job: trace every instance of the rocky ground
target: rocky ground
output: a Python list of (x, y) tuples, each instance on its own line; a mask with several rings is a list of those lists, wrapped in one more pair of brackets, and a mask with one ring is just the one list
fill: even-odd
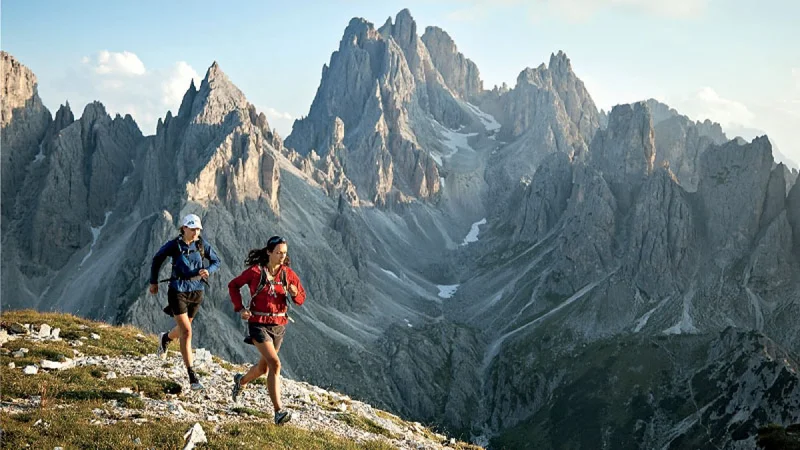
[[(4, 321), (1, 334), (4, 379), (10, 382), (11, 395), (18, 385), (38, 377), (89, 369), (98, 379), (98, 383), (112, 383), (120, 397), (106, 401), (91, 410), (89, 424), (110, 427), (122, 422), (144, 425), (169, 420), (196, 424), (186, 430), (186, 445), (208, 442), (207, 431), (211, 435), (227, 424), (248, 421), (262, 422), (264, 427), (272, 427), (272, 409), (264, 377), (248, 385), (236, 403), (231, 400), (232, 378), (235, 373), (245, 371), (248, 366), (231, 364), (212, 355), (203, 349), (196, 349), (195, 367), (205, 389), (191, 392), (180, 353), (170, 350), (165, 361), (155, 355), (155, 336), (146, 336), (129, 326), (125, 336), (117, 336), (118, 328), (102, 324), (75, 324), (68, 333), (62, 333), (61, 328), (45, 323), (17, 323)], [(418, 423), (407, 421), (346, 396), (305, 383), (283, 378), (282, 389), (284, 406), (294, 411), (290, 426), (314, 432), (323, 431), (355, 443), (383, 442), (395, 448), (408, 449), (452, 449), (473, 447), (432, 431)], [(4, 431), (8, 418), (42, 408), (48, 395), (38, 395), (11, 397), (8, 391), (3, 395), (0, 412), (4, 417)], [(132, 350), (151, 348), (150, 354), (100, 354), (106, 340), (111, 348), (119, 346), (120, 339), (129, 340), (134, 339)], [(163, 395), (148, 396), (140, 386), (142, 379), (158, 378), (165, 388)], [(48, 406), (56, 409), (68, 408), (71, 404), (50, 401)], [(39, 419), (33, 427), (50, 427), (47, 422)], [(67, 347), (71, 355), (65, 357)]]

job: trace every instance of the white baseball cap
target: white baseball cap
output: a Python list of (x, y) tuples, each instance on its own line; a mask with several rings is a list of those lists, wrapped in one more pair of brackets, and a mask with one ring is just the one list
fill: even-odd
[(201, 222), (200, 217), (194, 214), (188, 214), (183, 218), (182, 225), (193, 229), (202, 229), (202, 225)]

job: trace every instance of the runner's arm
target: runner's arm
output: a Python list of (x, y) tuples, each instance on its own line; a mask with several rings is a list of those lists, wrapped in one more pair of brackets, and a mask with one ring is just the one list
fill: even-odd
[(150, 273), (150, 284), (158, 284), (158, 275), (162, 265), (166, 258), (171, 254), (174, 241), (171, 240), (164, 244), (157, 252), (153, 258)]
[(298, 291), (296, 295), (292, 297), (294, 303), (301, 306), (304, 302), (306, 297), (306, 293), (301, 283), (299, 278), (293, 270), (288, 271), (287, 284), (296, 286)]
[(210, 263), (207, 269), (209, 273), (213, 273), (220, 269), (220, 260), (212, 245), (208, 243), (208, 250), (205, 254), (206, 258), (208, 259)]
[(234, 306), (235, 312), (239, 312), (244, 308), (240, 288), (247, 285), (249, 290), (250, 279), (251, 280), (253, 272), (252, 267), (247, 269), (228, 283), (228, 287), (230, 299)]

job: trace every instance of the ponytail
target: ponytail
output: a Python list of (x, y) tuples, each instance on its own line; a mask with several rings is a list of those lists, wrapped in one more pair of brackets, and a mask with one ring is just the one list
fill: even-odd
[(269, 259), (269, 255), (266, 247), (261, 249), (254, 249), (249, 251), (248, 255), (245, 260), (245, 265), (248, 266), (258, 265), (262, 266), (267, 264)]

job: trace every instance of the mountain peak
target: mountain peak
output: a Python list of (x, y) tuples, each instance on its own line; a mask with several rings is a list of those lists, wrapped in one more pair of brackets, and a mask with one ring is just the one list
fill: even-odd
[(396, 23), (399, 24), (402, 22), (411, 21), (409, 22), (414, 22), (413, 17), (412, 17), (409, 8), (405, 8), (398, 12), (396, 16)]
[[(94, 101), (87, 104), (84, 109), (81, 118), (89, 122), (93, 122), (98, 119), (105, 119), (108, 115), (105, 107), (103, 103), (99, 101)], [(110, 117), (107, 118), (110, 120)]]
[[(240, 95), (244, 96), (231, 81), (227, 75), (215, 60), (209, 67), (198, 91), (203, 90), (204, 86), (211, 89), (235, 89)], [(194, 85), (194, 81), (193, 79), (190, 85), (190, 90)]]
[(409, 48), (417, 37), (416, 24), (408, 9), (402, 9), (396, 16), (393, 25), (390, 17), (378, 31), (382, 35), (386, 37), (392, 36), (399, 45), (403, 48)]
[(224, 74), (221, 69), (217, 61), (215, 59), (207, 71), (206, 75), (206, 79), (212, 78), (217, 76), (217, 74)]
[(481, 80), (479, 71), (475, 63), (459, 52), (455, 43), (446, 31), (434, 26), (428, 26), (421, 39), (427, 49), (433, 64), (442, 76), (446, 85), (454, 92), (466, 99), (475, 98), (483, 89), (483, 84)]
[(3, 216), (3, 230), (6, 230), (6, 215), (13, 207), (12, 197), (23, 184), (27, 163), (35, 158), (40, 149), (39, 145), (52, 119), (50, 112), (43, 104), (38, 94), (37, 79), (32, 71), (7, 52), (0, 51), (1, 68), (0, 81), (0, 94), (2, 101), (0, 108), (0, 145), (2, 155), (0, 163), (0, 179), (2, 183), (0, 206)]
[(548, 66), (549, 70), (555, 74), (561, 75), (566, 74), (572, 72), (571, 62), (567, 55), (563, 51), (559, 50), (556, 54), (551, 54)]
[(178, 117), (184, 117), (188, 116), (191, 112), (193, 102), (198, 90), (194, 82), (194, 79), (191, 79), (189, 87), (185, 93), (178, 111)]
[(65, 128), (74, 122), (74, 115), (72, 111), (68, 101), (61, 105), (57, 111), (55, 117), (55, 131), (59, 131)]
[(410, 11), (407, 9), (403, 9), (396, 16), (394, 29), (395, 31), (395, 36), (400, 36), (404, 42), (410, 42), (410, 39), (416, 36), (416, 23), (411, 15)]
[[(216, 82), (224, 84), (232, 85), (228, 77), (221, 68), (217, 61), (213, 61), (213, 62), (208, 68), (204, 79), (201, 83), (201, 89), (204, 84), (212, 84)], [(194, 86), (194, 80), (192, 80), (190, 87)]]
[(446, 31), (441, 28), (437, 26), (427, 26), (423, 35), (423, 40), (425, 40), (427, 35), (431, 39), (435, 39), (443, 45), (450, 47), (456, 48), (456, 45), (452, 38)]
[(527, 67), (521, 71), (517, 78), (516, 82), (517, 86), (522, 85), (529, 85), (542, 86), (547, 84), (545, 81), (549, 78), (548, 70), (544, 63), (535, 68)]
[(364, 42), (368, 40), (375, 40), (379, 35), (372, 23), (363, 18), (357, 17), (353, 17), (350, 21), (344, 31), (342, 39), (340, 43), (339, 50), (341, 51), (351, 46), (362, 47)]
[(632, 105), (624, 104), (614, 106), (609, 116), (608, 128), (598, 131), (590, 145), (590, 155), (597, 168), (603, 173), (606, 180), (613, 184), (625, 186), (637, 184), (645, 177), (652, 174), (656, 152), (652, 119), (650, 111), (643, 102), (638, 102)]
[(207, 71), (199, 89), (195, 92), (194, 82), (192, 82), (183, 99), (179, 115), (186, 111), (186, 107), (191, 100), (191, 117), (201, 116), (199, 121), (203, 123), (221, 123), (229, 112), (237, 109), (245, 110), (248, 104), (244, 94), (230, 80), (215, 60)]
[(35, 102), (39, 103), (37, 78), (31, 70), (12, 55), (4, 51), (0, 51), (0, 59), (2, 59), (3, 72), (2, 77), (2, 118), (0, 121), (3, 127), (9, 124), (12, 118), (12, 110), (19, 108), (23, 108), (30, 99), (34, 99)]

